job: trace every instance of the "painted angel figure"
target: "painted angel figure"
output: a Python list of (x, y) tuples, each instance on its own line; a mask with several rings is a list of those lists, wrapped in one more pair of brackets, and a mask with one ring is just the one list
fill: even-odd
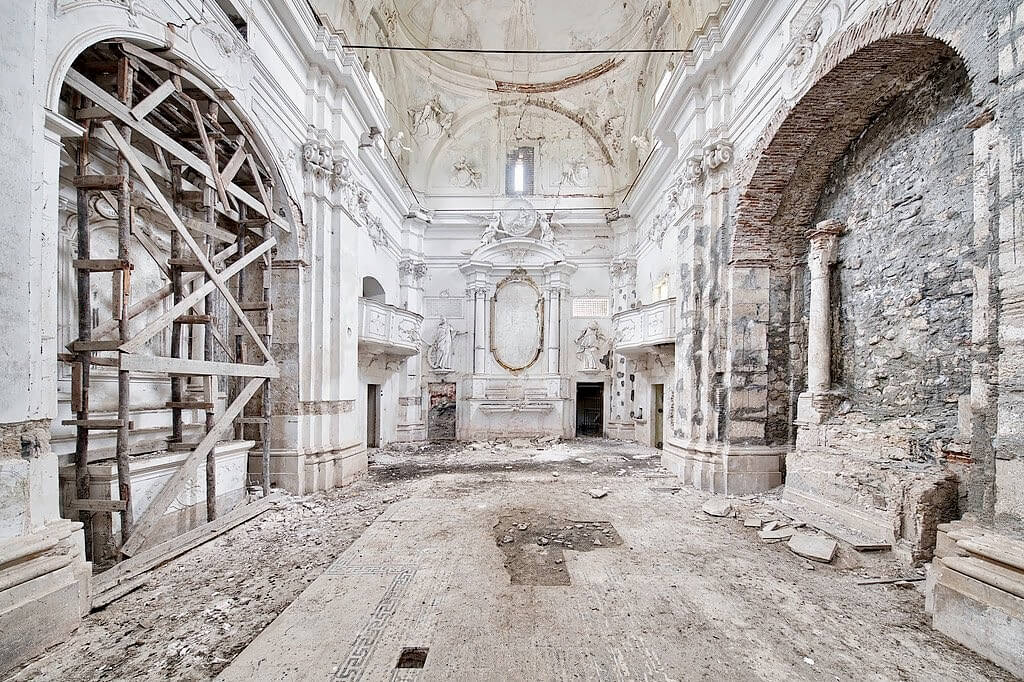
[(595, 371), (599, 369), (599, 357), (601, 346), (605, 342), (606, 338), (596, 321), (592, 321), (580, 334), (575, 341), (578, 349), (577, 353), (582, 358), (582, 371)]

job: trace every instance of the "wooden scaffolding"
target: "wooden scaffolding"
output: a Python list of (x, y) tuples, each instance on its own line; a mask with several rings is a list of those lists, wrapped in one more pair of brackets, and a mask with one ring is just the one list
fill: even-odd
[[(275, 228), (289, 230), (289, 224), (275, 213), (272, 201), (274, 178), (249, 129), (230, 111), (228, 94), (214, 90), (173, 58), (119, 40), (94, 46), (77, 60), (64, 82), (69, 112), (85, 129), (82, 138), (69, 143), (68, 151), (76, 157), (77, 257), (74, 262), (77, 304), (77, 337), (58, 358), (71, 364), (71, 407), (74, 418), (62, 423), (76, 427), (76, 499), (72, 506), (86, 526), (87, 553), (92, 556), (90, 528), (94, 514), (120, 514), (120, 557), (132, 556), (145, 544), (162, 517), (205, 461), (207, 521), (216, 518), (217, 486), (214, 453), (218, 441), (257, 434), (262, 453), (261, 481), (264, 497), (270, 492), (270, 380), (279, 374), (269, 348), (272, 336), (271, 269)], [(130, 459), (149, 450), (133, 448), (132, 372), (166, 375), (170, 386), (168, 451), (188, 451), (186, 459), (138, 518), (134, 518), (129, 471)], [(90, 499), (90, 432), (114, 429), (118, 496), (116, 500)], [(117, 213), (117, 258), (93, 258), (90, 249), (90, 198), (98, 192)], [(96, 367), (115, 368), (117, 375), (117, 418), (96, 418), (90, 408), (90, 384)], [(160, 289), (132, 298), (133, 253), (146, 253), (167, 282)], [(136, 223), (138, 206), (159, 213), (170, 228), (169, 254)], [(91, 295), (97, 278), (111, 277), (111, 320), (97, 321)], [(205, 414), (198, 440), (189, 440), (184, 416)], [(170, 330), (170, 356), (154, 354), (152, 340)], [(219, 377), (226, 377), (227, 407), (216, 411)]]

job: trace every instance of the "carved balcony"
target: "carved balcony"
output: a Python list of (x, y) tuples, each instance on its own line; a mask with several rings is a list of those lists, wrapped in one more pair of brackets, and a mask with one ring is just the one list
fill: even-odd
[(413, 356), (420, 352), (422, 343), (421, 336), (423, 316), (407, 310), (364, 298), (359, 298), (359, 350), (361, 354), (380, 355), (403, 358)]
[(615, 314), (612, 318), (616, 352), (629, 356), (639, 356), (649, 354), (666, 354), (673, 351), (676, 338), (676, 329), (675, 298), (670, 298), (661, 301)]

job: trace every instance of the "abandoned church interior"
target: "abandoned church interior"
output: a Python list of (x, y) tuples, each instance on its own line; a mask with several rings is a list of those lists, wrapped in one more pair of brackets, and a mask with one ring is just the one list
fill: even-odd
[(3, 3), (0, 286), (0, 680), (362, 680), (1021, 679), (1024, 670), (1024, 2), (1009, 0), (30, 0)]

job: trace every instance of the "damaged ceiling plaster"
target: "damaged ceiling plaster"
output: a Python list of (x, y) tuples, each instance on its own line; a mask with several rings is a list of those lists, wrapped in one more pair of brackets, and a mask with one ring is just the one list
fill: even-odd
[(503, 195), (506, 154), (523, 146), (536, 148), (536, 194), (546, 196), (617, 196), (626, 190), (652, 147), (646, 124), (654, 108), (654, 93), (666, 71), (682, 53), (617, 53), (621, 50), (685, 48), (693, 29), (726, 3), (701, 0), (681, 9), (664, 0), (467, 0), (351, 0), (311, 0), (325, 24), (351, 44), (475, 50), (574, 51), (568, 54), (525, 54), (362, 50), (361, 59), (381, 88), (391, 129), (385, 133), (392, 151), (415, 190), (431, 195)]

